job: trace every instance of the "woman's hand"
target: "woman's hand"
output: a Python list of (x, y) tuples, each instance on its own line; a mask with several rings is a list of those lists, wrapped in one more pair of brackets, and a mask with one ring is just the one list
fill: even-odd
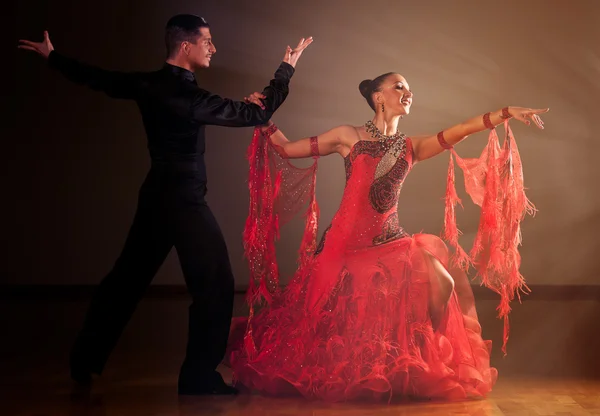
[(246, 97), (244, 97), (244, 102), (248, 104), (252, 103), (258, 106), (262, 109), (263, 109), (264, 111), (265, 107), (262, 101), (262, 100), (266, 98), (263, 94), (258, 92), (255, 92)]
[(511, 116), (529, 126), (531, 124), (530, 119), (536, 124), (539, 129), (544, 129), (544, 124), (542, 120), (538, 115), (545, 113), (549, 111), (549, 108), (543, 109), (536, 109), (516, 107), (509, 107), (508, 110)]

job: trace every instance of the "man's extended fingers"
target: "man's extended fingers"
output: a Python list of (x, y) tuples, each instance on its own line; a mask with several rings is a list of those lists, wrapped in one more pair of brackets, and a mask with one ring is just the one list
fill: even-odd
[(19, 40), (19, 43), (33, 47), (37, 44), (36, 43), (31, 41), (25, 40)]
[(39, 53), (38, 49), (37, 49), (33, 47), (23, 45), (19, 45), (18, 48), (21, 49), (28, 50), (32, 51), (37, 52)]
[(301, 47), (302, 51), (304, 49), (313, 42), (313, 39), (314, 38), (310, 37), (306, 39), (303, 38), (296, 49), (300, 49)]

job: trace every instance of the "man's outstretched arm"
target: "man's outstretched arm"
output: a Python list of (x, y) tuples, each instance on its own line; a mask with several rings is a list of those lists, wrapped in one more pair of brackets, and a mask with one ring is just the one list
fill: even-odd
[(138, 90), (139, 84), (138, 78), (136, 74), (105, 70), (79, 62), (75, 59), (69, 58), (55, 51), (50, 39), (47, 31), (44, 31), (44, 38), (42, 42), (35, 42), (24, 40), (19, 41), (19, 48), (35, 52), (47, 60), (50, 67), (59, 71), (68, 79), (73, 82), (78, 84), (87, 86), (97, 91), (101, 91), (114, 98), (119, 98), (130, 99), (135, 98)]
[(201, 123), (206, 124), (233, 127), (244, 127), (262, 125), (269, 121), (272, 116), (285, 100), (289, 92), (289, 82), (295, 71), (295, 66), (304, 49), (313, 42), (311, 37), (300, 41), (297, 47), (293, 50), (288, 46), (283, 60), (270, 83), (262, 92), (262, 106), (253, 100), (237, 101), (226, 99), (203, 90), (200, 91), (193, 102), (192, 111), (194, 118)]

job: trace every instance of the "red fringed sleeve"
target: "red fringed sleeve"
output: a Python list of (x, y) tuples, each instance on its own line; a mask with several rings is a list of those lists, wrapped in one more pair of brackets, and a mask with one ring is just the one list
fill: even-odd
[[(521, 233), (520, 224), (525, 215), (535, 213), (535, 208), (525, 194), (522, 164), (513, 134), (506, 119), (504, 126), (507, 134), (502, 147), (495, 129), (490, 131), (488, 143), (479, 158), (469, 159), (461, 159), (452, 148), (447, 183), (444, 229), (443, 236), (456, 250), (454, 264), (466, 270), (470, 262), (475, 268), (482, 284), (500, 295), (499, 318), (504, 319), (504, 329), (502, 350), (506, 355), (506, 346), (509, 336), (509, 322), (510, 302), (522, 292), (529, 291), (519, 270), (521, 261), (518, 248), (521, 243)], [(475, 204), (481, 206), (481, 214), (478, 230), (471, 250), (468, 257), (458, 242), (459, 231), (456, 224), (455, 209), (456, 204), (461, 202), (456, 193), (455, 187), (453, 155), (464, 174), (465, 188)]]
[(250, 324), (256, 307), (264, 302), (268, 303), (272, 302), (272, 294), (279, 290), (279, 271), (276, 258), (275, 243), (279, 236), (279, 229), (305, 208), (305, 228), (300, 246), (298, 262), (300, 267), (305, 265), (316, 249), (316, 243), (319, 211), (315, 196), (317, 164), (315, 154), (315, 162), (307, 168), (300, 168), (291, 164), (278, 153), (269, 139), (256, 127), (247, 155), (249, 162), (249, 179), (248, 183), (250, 198), (249, 211), (243, 235), (245, 255), (248, 262), (250, 274), (247, 298), (250, 308), (250, 317), (245, 338), (247, 351), (254, 351)]

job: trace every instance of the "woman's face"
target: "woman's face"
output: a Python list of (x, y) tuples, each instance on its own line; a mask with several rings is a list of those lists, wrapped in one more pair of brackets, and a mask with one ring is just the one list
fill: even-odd
[(376, 104), (377, 111), (381, 111), (381, 106), (383, 103), (386, 113), (388, 112), (393, 115), (404, 115), (409, 114), (413, 98), (413, 93), (410, 91), (409, 86), (404, 77), (398, 74), (392, 74), (387, 77), (381, 86), (379, 91), (374, 93), (374, 100)]

